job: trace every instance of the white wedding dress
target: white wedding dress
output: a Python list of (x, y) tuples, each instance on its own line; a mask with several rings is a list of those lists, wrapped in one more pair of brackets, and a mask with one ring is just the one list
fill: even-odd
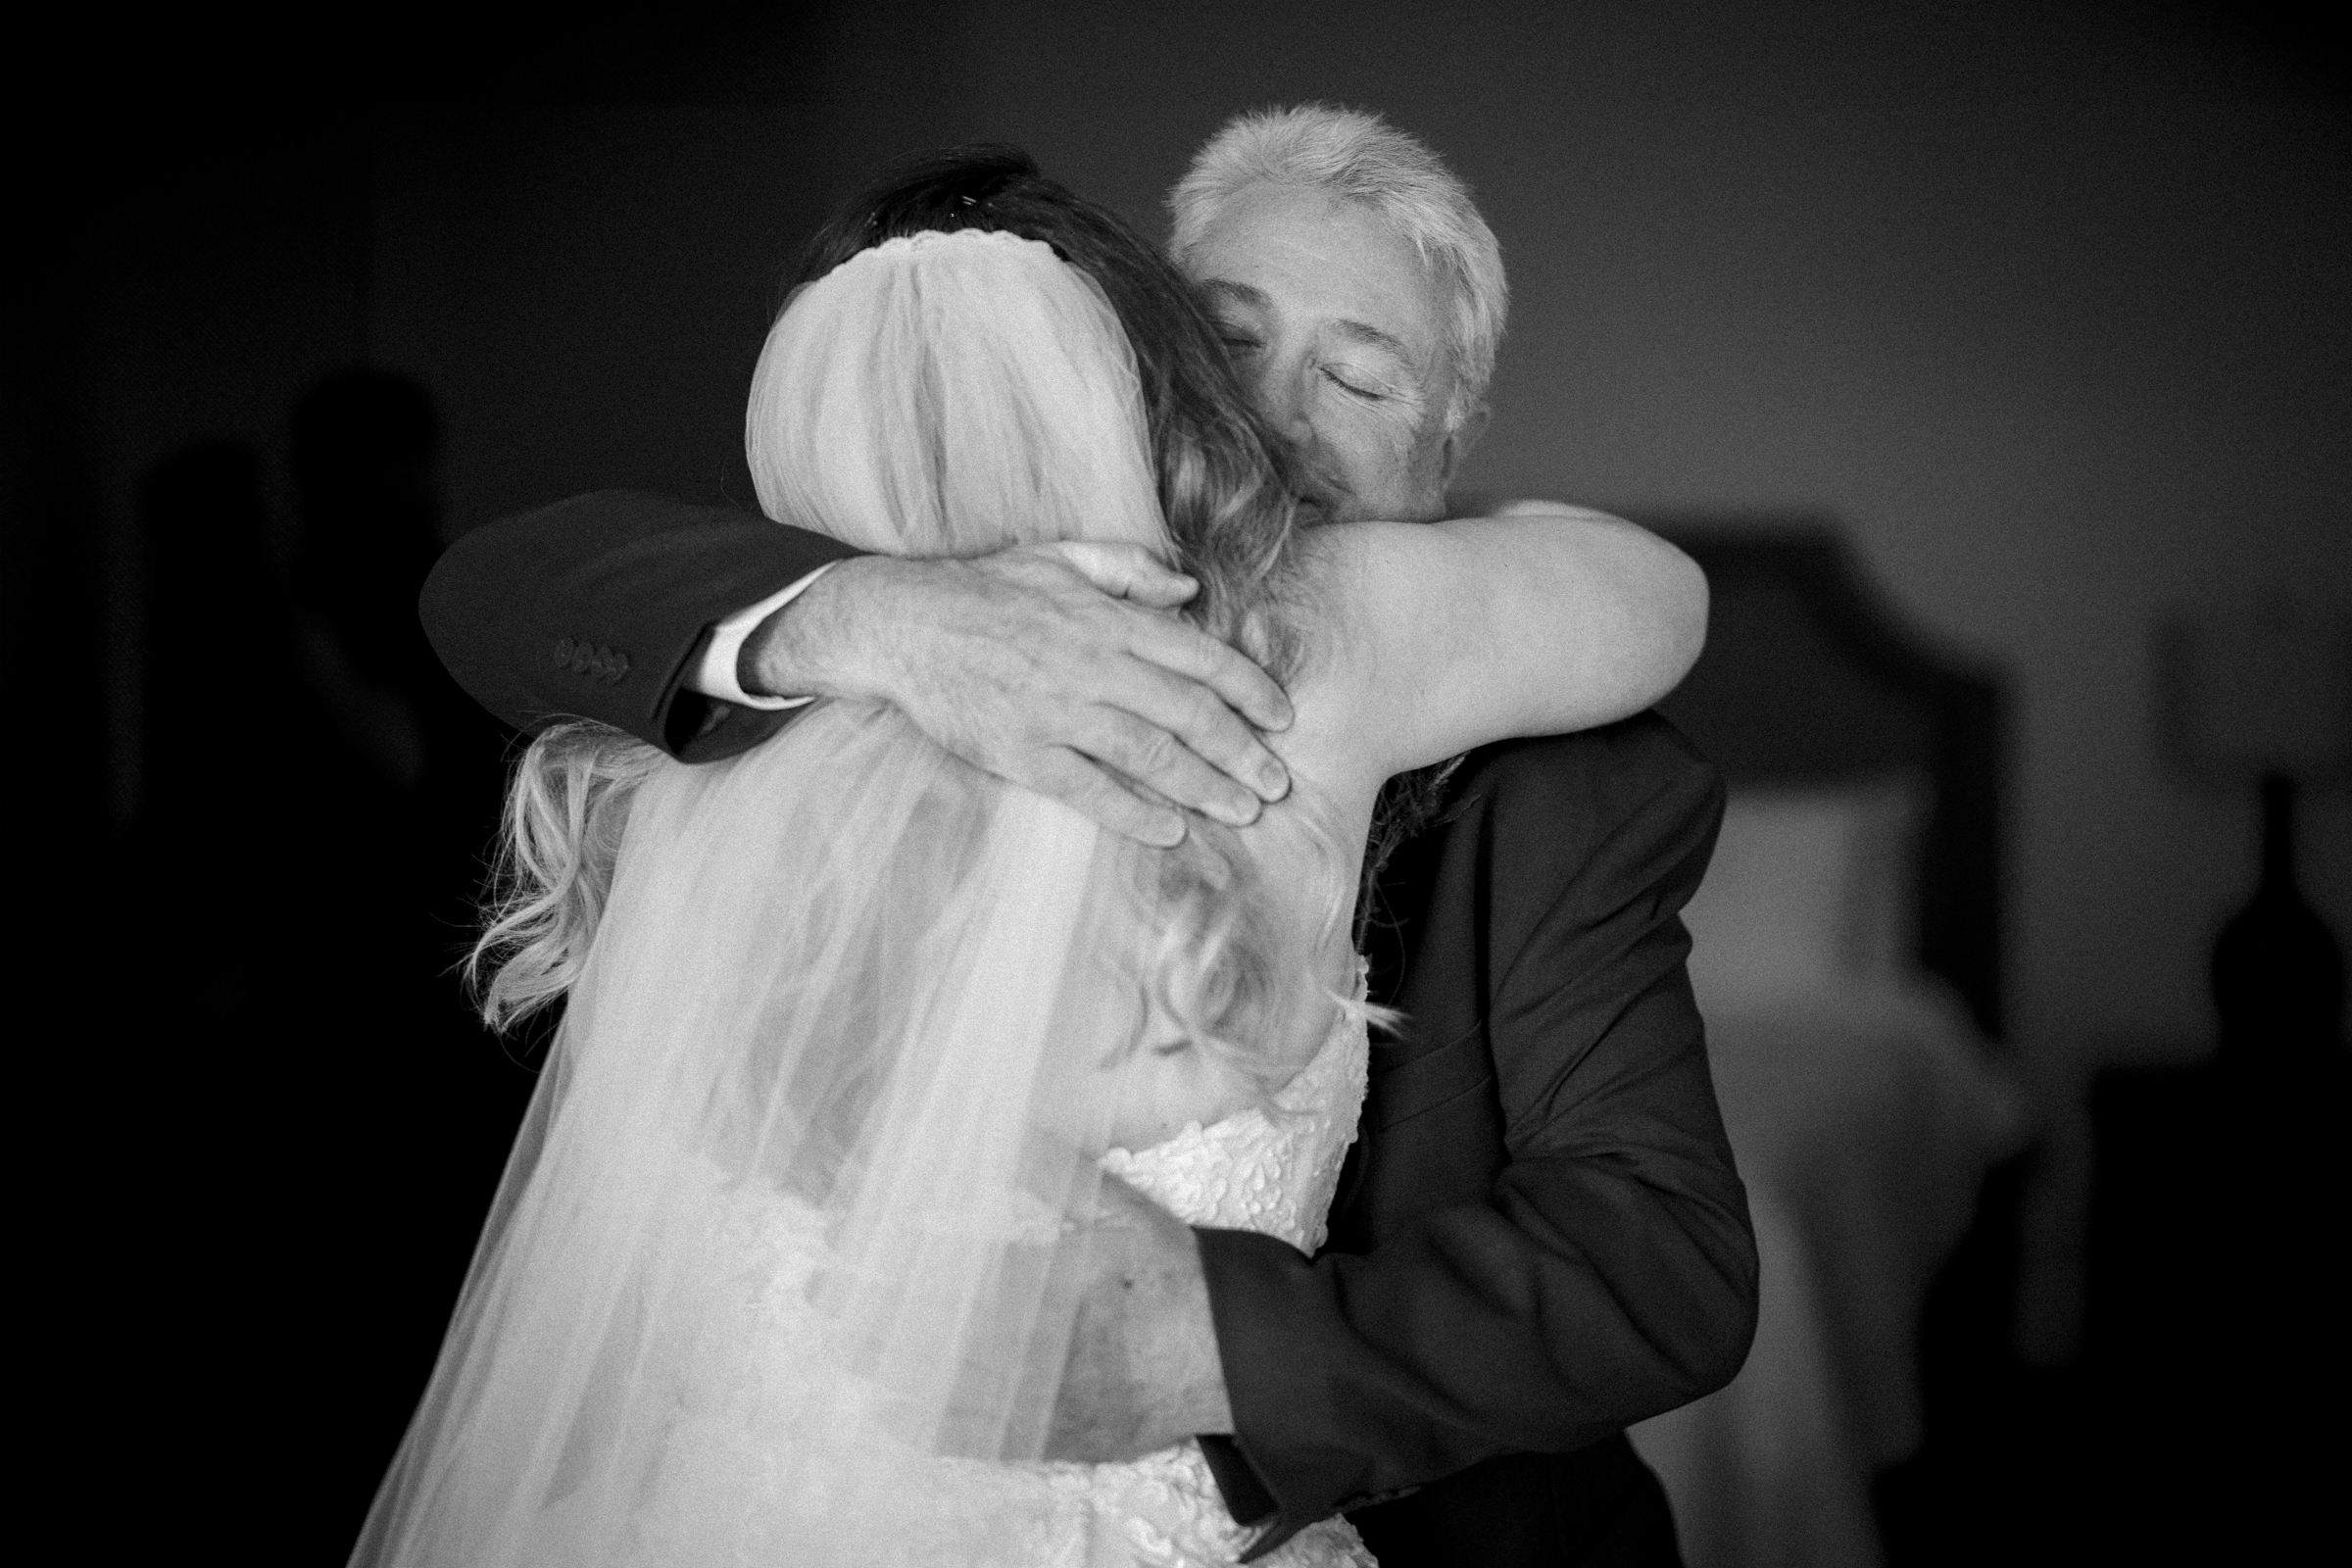
[[(643, 1533), (624, 1560), (654, 1568), (802, 1563), (812, 1557), (806, 1520), (828, 1509), (827, 1488), (847, 1485), (872, 1495), (872, 1475), (886, 1469), (921, 1507), (908, 1513), (863, 1508), (815, 1548), (822, 1561), (906, 1568), (1230, 1568), (1256, 1535), (1233, 1521), (1198, 1445), (1191, 1442), (1121, 1464), (998, 1463), (883, 1453), (874, 1444), (839, 1443), (828, 1455), (827, 1474), (808, 1468), (808, 1400), (828, 1397), (805, 1370), (826, 1361), (821, 1329), (800, 1305), (824, 1250), (810, 1211), (776, 1203), (755, 1218), (735, 1193), (728, 1234), (712, 1243), (742, 1250), (735, 1320), (709, 1336), (710, 1376), (683, 1401), (662, 1486), (638, 1510)], [(1317, 1249), (1364, 1096), (1369, 1042), (1362, 1012), (1343, 1009), (1315, 1056), (1267, 1102), (1138, 1152), (1110, 1150), (1102, 1165), (1193, 1225), (1269, 1233), (1309, 1253)], [(1308, 1527), (1262, 1560), (1270, 1568), (1376, 1568), (1354, 1528), (1337, 1516)], [(561, 1530), (547, 1540), (549, 1564), (567, 1561)]]

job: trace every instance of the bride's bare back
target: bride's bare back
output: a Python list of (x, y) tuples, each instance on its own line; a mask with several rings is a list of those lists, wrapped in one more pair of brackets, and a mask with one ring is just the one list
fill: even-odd
[(1218, 1054), (1189, 1048), (1173, 1019), (1154, 1015), (1144, 1022), (1144, 1071), (1128, 1068), (1136, 1097), (1116, 1124), (1117, 1147), (1139, 1149), (1239, 1110), (1305, 1064), (1355, 981), (1345, 907), (1351, 903), (1379, 789), (1389, 777), (1503, 738), (1577, 730), (1637, 713), (1669, 691), (1695, 658), (1703, 632), (1707, 590), (1695, 566), (1650, 533), (1602, 514), (1563, 506), (1434, 524), (1357, 523), (1321, 528), (1308, 537), (1292, 613), (1304, 653), (1290, 689), (1296, 716), (1290, 729), (1267, 739), (1293, 776), (1293, 792), (1239, 836), (1288, 924), (1314, 937), (1300, 955), (1298, 1004), (1282, 1012), (1280, 1032), (1260, 1042), (1261, 1071), (1248, 1074)]

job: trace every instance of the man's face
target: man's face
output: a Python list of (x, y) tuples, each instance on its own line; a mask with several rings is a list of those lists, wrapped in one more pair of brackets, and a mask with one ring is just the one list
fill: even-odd
[(1254, 404), (1297, 452), (1305, 497), (1324, 509), (1330, 521), (1373, 519), (1427, 521), (1443, 517), (1446, 484), (1478, 422), (1449, 435), (1444, 419), (1454, 382), (1441, 295), (1412, 246), (1368, 208), (1313, 190), (1260, 183), (1236, 194), (1184, 261), (1187, 270), (1208, 294), (1209, 307)]

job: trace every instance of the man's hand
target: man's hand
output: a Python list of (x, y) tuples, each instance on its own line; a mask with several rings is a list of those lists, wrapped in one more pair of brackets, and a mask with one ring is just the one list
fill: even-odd
[(1289, 701), (1271, 678), (1239, 653), (1165, 612), (1190, 599), (1198, 586), (1135, 546), (1073, 542), (1012, 549), (974, 560), (854, 559), (834, 567), (746, 639), (738, 678), (753, 693), (887, 700), (943, 748), (988, 771), (1064, 802), (1112, 831), (1152, 845), (1172, 846), (1185, 836), (1181, 806), (1241, 826), (1288, 790), (1288, 773), (1251, 728), (1279, 730), (1291, 722)]
[(1135, 1458), (1200, 1434), (1231, 1432), (1233, 1423), (1198, 1245), (1190, 1228), (1117, 1178), (1107, 1176), (1088, 1230), (1094, 1272), (1083, 1296), (1044, 1457), (1084, 1462), (1113, 1462)]

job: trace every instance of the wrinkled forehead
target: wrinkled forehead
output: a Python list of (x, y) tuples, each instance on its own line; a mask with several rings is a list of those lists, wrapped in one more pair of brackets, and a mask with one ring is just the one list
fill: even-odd
[(1437, 270), (1375, 205), (1317, 189), (1261, 182), (1233, 193), (1206, 225), (1198, 241), (1178, 260), (1185, 271), (1216, 298), (1280, 312), (1292, 327), (1326, 326), (1401, 343), (1435, 370), (1444, 355), (1449, 292)]

